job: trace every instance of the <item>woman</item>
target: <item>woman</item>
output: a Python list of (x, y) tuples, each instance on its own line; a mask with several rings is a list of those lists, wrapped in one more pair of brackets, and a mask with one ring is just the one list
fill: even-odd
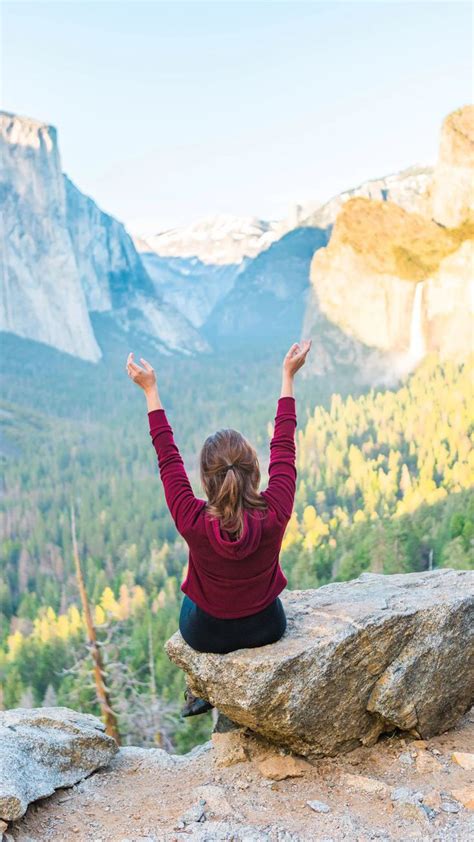
[[(155, 373), (151, 365), (142, 357), (143, 368), (134, 362), (132, 353), (127, 357), (126, 369), (131, 379), (145, 391), (151, 439), (156, 451), (167, 504), (177, 529), (189, 546), (188, 571), (181, 588), (185, 595), (181, 607), (179, 627), (184, 640), (197, 651), (223, 654), (245, 647), (258, 647), (278, 641), (286, 630), (286, 616), (279, 596), (288, 582), (279, 564), (279, 554), (284, 533), (292, 513), (296, 483), (295, 446), (296, 411), (293, 384), (295, 374), (304, 364), (311, 345), (311, 340), (293, 344), (283, 360), (282, 385), (270, 448), (269, 481), (266, 490), (259, 492), (260, 472), (256, 451), (241, 433), (232, 429), (221, 429), (206, 439), (200, 453), (200, 473), (206, 499), (195, 497), (159, 396)], [(213, 705), (185, 691), (187, 703), (182, 712), (185, 717), (210, 710)]]

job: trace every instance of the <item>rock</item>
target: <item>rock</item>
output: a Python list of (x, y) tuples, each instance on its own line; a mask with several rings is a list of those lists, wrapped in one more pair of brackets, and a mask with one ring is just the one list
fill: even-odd
[(397, 812), (402, 818), (411, 823), (416, 822), (425, 825), (432, 816), (430, 816), (430, 808), (424, 809), (424, 804), (399, 802), (401, 803), (397, 803)]
[(376, 794), (382, 796), (387, 796), (389, 793), (389, 788), (385, 783), (377, 779), (370, 777), (361, 775), (343, 774), (343, 785), (360, 792), (371, 794)]
[(332, 809), (324, 802), (316, 800), (310, 800), (305, 803), (313, 810), (318, 813), (329, 813)]
[(465, 770), (472, 771), (474, 770), (474, 753), (452, 752), (451, 759)]
[[(178, 631), (167, 643), (168, 656), (187, 673), (192, 692), (210, 702), (232, 721), (299, 755), (318, 757), (349, 751), (361, 744), (372, 745), (384, 731), (416, 729), (424, 740), (451, 727), (472, 703), (472, 685), (465, 658), (472, 652), (474, 572), (443, 569), (430, 572), (389, 575), (366, 573), (351, 582), (337, 583), (306, 591), (287, 591), (282, 597), (288, 619), (287, 631), (278, 643), (256, 649), (243, 649), (224, 655), (199, 653), (186, 644)], [(239, 761), (245, 758), (241, 747)]]
[(470, 105), (459, 109), (447, 116), (442, 125), (438, 162), (435, 168), (432, 190), (432, 208), (433, 218), (442, 225), (452, 227), (462, 223), (474, 206), (474, 106)]
[(414, 791), (404, 787), (397, 787), (392, 790), (391, 795), (391, 800), (395, 802), (404, 803), (414, 804), (419, 805), (424, 799), (423, 792)]
[(474, 810), (474, 787), (463, 787), (465, 788), (456, 789), (452, 790), (450, 794), (455, 800), (461, 804), (467, 809)]
[(118, 749), (115, 740), (105, 734), (102, 722), (95, 716), (84, 714), (62, 707), (55, 708), (17, 709), (0, 711), (0, 818), (10, 821), (20, 818), (31, 802), (52, 794), (56, 788), (73, 785), (99, 768), (108, 764)]
[(262, 775), (270, 780), (277, 781), (293, 777), (301, 777), (311, 768), (308, 763), (301, 759), (293, 757), (290, 755), (274, 755), (262, 761), (258, 764), (258, 768)]
[(180, 818), (178, 821), (178, 825), (184, 826), (196, 822), (201, 822), (206, 820), (206, 810), (205, 812), (206, 802), (204, 798), (200, 798), (198, 802), (190, 807)]
[(399, 760), (402, 764), (407, 765), (412, 765), (414, 764), (414, 760), (412, 757), (409, 753), (406, 752), (399, 755)]
[(440, 762), (429, 752), (422, 752), (417, 755), (416, 760), (416, 766), (417, 770), (423, 774), (436, 773), (442, 771), (443, 768)]
[(423, 796), (423, 804), (427, 807), (439, 811), (441, 807), (441, 797), (438, 791), (433, 789)]
[(239, 763), (244, 762), (248, 760), (248, 753), (246, 749), (245, 740), (244, 736), (241, 731), (233, 731), (235, 732), (215, 733), (212, 734), (212, 744), (215, 750), (215, 764), (219, 767), (227, 767)]
[(204, 801), (206, 808), (206, 814), (210, 814), (215, 818), (222, 818), (229, 817), (235, 812), (232, 807), (227, 798), (224, 787), (208, 784), (197, 787), (194, 793), (200, 801)]
[(441, 809), (443, 812), (450, 813), (458, 813), (460, 808), (458, 803), (451, 801), (442, 801), (441, 804)]

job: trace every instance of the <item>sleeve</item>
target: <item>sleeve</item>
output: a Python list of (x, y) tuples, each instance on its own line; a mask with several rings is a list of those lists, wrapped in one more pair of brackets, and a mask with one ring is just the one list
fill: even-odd
[(268, 503), (279, 515), (285, 521), (289, 520), (293, 509), (297, 475), (296, 464), (295, 430), (297, 423), (295, 397), (281, 397), (278, 401), (273, 435), (270, 445), (270, 460), (268, 472), (269, 480), (267, 488), (263, 494)]
[(167, 504), (177, 529), (182, 535), (193, 524), (195, 516), (202, 507), (203, 501), (195, 497), (185, 469), (183, 461), (173, 436), (173, 431), (169, 423), (164, 409), (156, 409), (148, 412), (150, 434), (158, 459), (158, 464)]

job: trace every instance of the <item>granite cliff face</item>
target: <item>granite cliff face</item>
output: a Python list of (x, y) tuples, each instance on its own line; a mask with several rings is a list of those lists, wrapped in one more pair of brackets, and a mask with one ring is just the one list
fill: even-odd
[[(442, 357), (463, 358), (472, 348), (474, 326), (472, 304), (472, 270), (474, 255), (474, 230), (470, 213), (474, 167), (472, 148), (474, 137), (473, 109), (467, 108), (449, 116), (443, 126), (440, 158), (431, 183), (425, 183), (418, 200), (404, 208), (384, 197), (382, 201), (370, 197), (348, 198), (341, 207), (327, 247), (316, 252), (310, 266), (311, 290), (303, 324), (303, 335), (317, 335), (322, 321), (328, 320), (347, 337), (380, 355), (381, 368), (396, 375), (407, 373), (429, 352), (436, 352)], [(335, 363), (322, 346), (314, 356), (312, 373), (323, 373), (334, 368)]]
[(0, 191), (3, 217), (1, 249), (2, 305), (0, 309), (0, 329), (54, 346), (60, 350), (93, 362), (99, 361), (101, 353), (90, 322), (86, 299), (72, 247), (67, 221), (66, 196), (55, 129), (37, 121), (0, 113), (0, 138), (2, 166), (0, 176)]
[(442, 125), (439, 155), (432, 187), (432, 217), (443, 226), (454, 227), (462, 223), (474, 209), (474, 106), (466, 106), (448, 115)]
[(95, 362), (101, 358), (101, 350), (90, 321), (89, 312), (108, 312), (124, 331), (137, 330), (145, 333), (165, 352), (173, 350), (189, 353), (209, 350), (207, 344), (184, 315), (161, 297), (147, 273), (129, 235), (121, 223), (104, 213), (67, 178), (63, 176), (55, 129), (38, 121), (5, 113), (0, 113), (0, 139), (3, 164), (0, 185), (3, 207), (3, 223), (1, 257), (2, 275), (2, 306), (0, 312), (0, 329), (42, 342), (81, 358)]
[(183, 313), (164, 297), (152, 280), (124, 226), (114, 218), (102, 211), (92, 199), (80, 192), (69, 179), (65, 176), (68, 227), (82, 287), (85, 292), (88, 309), (92, 311), (110, 312), (117, 323), (126, 331), (133, 330), (142, 331), (156, 339), (158, 348), (186, 353), (207, 351), (209, 347)]

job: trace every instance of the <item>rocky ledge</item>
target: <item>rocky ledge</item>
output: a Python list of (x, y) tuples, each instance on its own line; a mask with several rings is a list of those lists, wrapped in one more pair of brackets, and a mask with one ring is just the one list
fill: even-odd
[(15, 820), (23, 816), (30, 802), (51, 795), (57, 788), (71, 786), (101, 767), (107, 765), (119, 748), (114, 740), (105, 734), (103, 724), (94, 716), (80, 713), (64, 707), (51, 708), (19, 709), (0, 711), (0, 840), (2, 835), (2, 820), (8, 821)]
[(211, 701), (225, 717), (276, 744), (311, 759), (351, 751), (360, 745), (373, 745), (383, 732), (403, 731), (425, 739), (451, 728), (473, 703), (474, 637), (474, 571), (441, 570), (388, 576), (366, 573), (353, 581), (328, 585), (315, 590), (285, 592), (283, 599), (288, 618), (287, 632), (278, 643), (257, 649), (244, 649), (225, 655), (198, 653), (189, 647), (178, 632), (166, 644), (169, 657), (186, 672), (192, 692)]

